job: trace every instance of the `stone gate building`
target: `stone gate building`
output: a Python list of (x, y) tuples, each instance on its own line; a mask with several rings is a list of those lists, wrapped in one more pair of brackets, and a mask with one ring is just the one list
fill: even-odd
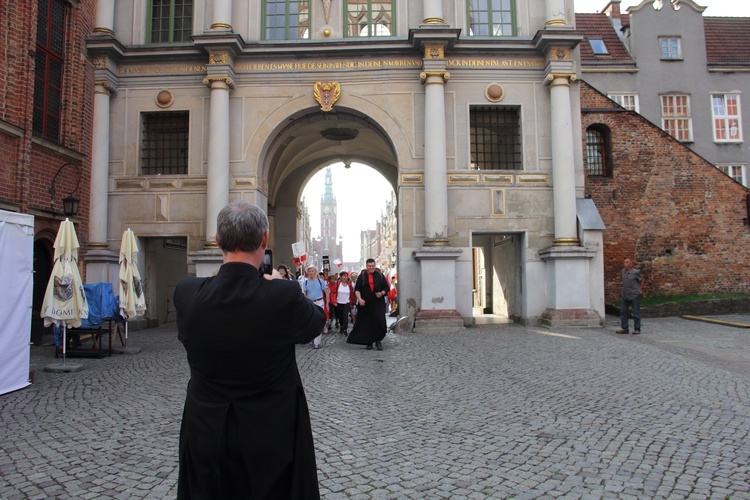
[(86, 41), (95, 74), (91, 191), (86, 268), (88, 281), (116, 280), (117, 250), (123, 229), (132, 228), (138, 236), (143, 256), (140, 263), (149, 300), (149, 316), (159, 322), (174, 320), (170, 302), (173, 284), (187, 274), (210, 275), (222, 261), (215, 242), (216, 214), (229, 200), (246, 199), (267, 210), (271, 223), (271, 245), (279, 261), (291, 262), (291, 244), (299, 239), (301, 194), (307, 180), (317, 171), (335, 162), (357, 161), (378, 170), (397, 192), (399, 306), (419, 332), (470, 325), (481, 315), (527, 323), (599, 325), (604, 315), (602, 244), (603, 225), (592, 201), (584, 198), (577, 46), (583, 36), (574, 29), (573, 3), (562, 0), (487, 1), (397, 0), (98, 0), (94, 32)]

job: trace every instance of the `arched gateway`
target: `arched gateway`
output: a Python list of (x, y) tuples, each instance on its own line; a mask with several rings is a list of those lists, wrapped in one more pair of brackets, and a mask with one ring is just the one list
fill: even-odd
[[(604, 315), (601, 226), (595, 206), (583, 198), (583, 174), (577, 73), (579, 33), (574, 29), (572, 3), (559, 0), (512, 0), (500, 3), (438, 0), (368, 2), (319, 0), (269, 3), (263, 0), (196, 0), (176, 19), (156, 19), (145, 1), (121, 0), (98, 3), (95, 33), (86, 40), (96, 77), (88, 251), (84, 257), (89, 281), (116, 281), (117, 251), (123, 229), (133, 228), (144, 250), (141, 265), (153, 321), (173, 320), (169, 303), (173, 282), (187, 274), (207, 275), (214, 272), (222, 259), (214, 240), (216, 215), (229, 200), (246, 199), (267, 209), (272, 223), (272, 244), (280, 260), (289, 260), (290, 245), (299, 238), (299, 195), (306, 180), (317, 170), (335, 161), (357, 160), (379, 170), (392, 184), (398, 200), (399, 305), (417, 331), (456, 330), (474, 323), (477, 311), (525, 323), (599, 325)], [(179, 24), (193, 30), (172, 31)]]
[[(354, 161), (368, 165), (384, 176), (396, 192), (398, 184), (398, 158), (391, 135), (402, 136), (393, 120), (387, 116), (380, 116), (385, 122), (384, 127), (377, 122), (373, 115), (379, 115), (378, 110), (369, 105), (357, 110), (339, 107), (335, 114), (323, 113), (316, 107), (296, 111), (292, 102), (289, 107), (281, 107), (268, 118), (278, 123), (261, 149), (262, 153), (260, 176), (268, 185), (268, 211), (271, 224), (271, 235), (270, 244), (279, 262), (292, 262), (291, 244), (300, 240), (300, 197), (307, 182), (317, 171), (333, 163)], [(360, 186), (365, 197), (367, 186)], [(309, 99), (303, 99), (301, 104), (308, 105)]]

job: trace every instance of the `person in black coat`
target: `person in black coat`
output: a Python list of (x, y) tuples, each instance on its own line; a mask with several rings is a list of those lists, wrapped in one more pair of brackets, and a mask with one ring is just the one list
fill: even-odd
[(277, 271), (263, 279), (258, 272), (268, 241), (268, 219), (259, 207), (239, 200), (223, 208), (217, 219), (217, 243), (222, 250), (224, 262), (215, 277), (184, 279), (177, 284), (174, 294), (179, 339), (184, 345), (190, 367), (190, 374), (180, 433), (178, 499), (266, 499), (288, 499), (319, 498), (313, 439), (308, 408), (295, 357), (295, 345), (311, 341), (321, 330), (325, 321), (324, 312), (303, 296), (297, 282), (281, 279)]
[(348, 343), (366, 345), (368, 350), (372, 350), (373, 342), (379, 351), (383, 349), (381, 342), (386, 335), (385, 298), (389, 290), (389, 285), (384, 275), (376, 269), (375, 259), (367, 259), (366, 264), (366, 271), (358, 276), (354, 289), (357, 300), (357, 320), (347, 340)]

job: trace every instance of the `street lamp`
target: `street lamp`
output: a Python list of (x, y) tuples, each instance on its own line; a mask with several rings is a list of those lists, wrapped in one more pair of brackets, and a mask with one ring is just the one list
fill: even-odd
[(50, 194), (50, 206), (53, 207), (54, 199), (55, 193), (56, 195), (55, 184), (57, 178), (61, 172), (66, 166), (70, 166), (76, 168), (78, 173), (77, 183), (74, 189), (70, 192), (68, 196), (62, 199), (63, 207), (63, 211), (66, 216), (75, 216), (78, 214), (79, 204), (79, 199), (72, 195), (79, 189), (81, 173), (80, 165), (75, 165), (71, 163), (66, 163), (60, 166), (52, 180), (50, 187), (48, 191)]

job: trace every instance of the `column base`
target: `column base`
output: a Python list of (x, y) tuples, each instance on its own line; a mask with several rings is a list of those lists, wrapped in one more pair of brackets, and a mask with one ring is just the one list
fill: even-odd
[(555, 309), (547, 308), (542, 314), (540, 318), (540, 325), (546, 327), (584, 327), (586, 328), (603, 326), (602, 318), (595, 311), (588, 309)]
[(455, 310), (440, 310), (435, 309), (431, 310), (424, 310), (418, 311), (415, 317), (414, 333), (458, 333), (465, 329), (464, 323), (460, 314)]
[(103, 283), (110, 282), (113, 286), (113, 292), (118, 293), (120, 281), (119, 276), (120, 265), (119, 264), (119, 253), (111, 251), (106, 247), (98, 246), (91, 248), (94, 245), (90, 245), (89, 249), (82, 259), (85, 265), (86, 271), (85, 283)]
[(555, 238), (554, 241), (554, 246), (570, 246), (575, 247), (580, 246), (580, 242), (578, 238)]
[(448, 247), (449, 245), (449, 240), (447, 239), (425, 239), (424, 242), (424, 247)]
[(207, 250), (192, 252), (188, 252), (189, 259), (194, 263), (196, 275), (198, 277), (207, 277), (215, 275), (218, 271), (223, 262), (223, 254), (218, 248), (214, 250)]

